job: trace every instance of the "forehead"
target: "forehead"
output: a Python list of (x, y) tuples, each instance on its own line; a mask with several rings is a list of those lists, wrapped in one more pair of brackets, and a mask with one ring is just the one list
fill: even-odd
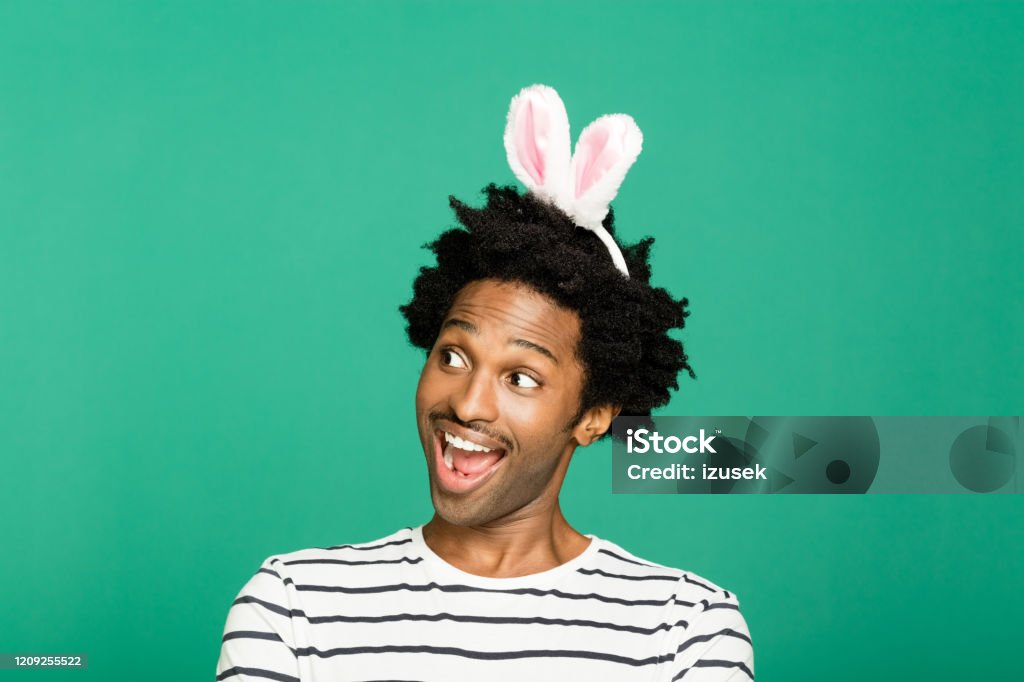
[(490, 280), (477, 280), (466, 285), (457, 295), (445, 319), (464, 319), (479, 327), (483, 334), (488, 326), (495, 331), (517, 335), (548, 347), (560, 357), (574, 357), (580, 335), (580, 320), (577, 313), (559, 305), (547, 296), (524, 284)]

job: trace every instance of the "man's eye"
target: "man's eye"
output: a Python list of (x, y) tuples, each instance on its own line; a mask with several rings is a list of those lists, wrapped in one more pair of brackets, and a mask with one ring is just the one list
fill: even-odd
[(521, 388), (535, 388), (541, 385), (534, 379), (528, 375), (522, 372), (516, 372), (511, 375), (512, 384)]
[(440, 352), (442, 364), (458, 368), (464, 368), (466, 365), (461, 357), (457, 353), (450, 349), (442, 349)]

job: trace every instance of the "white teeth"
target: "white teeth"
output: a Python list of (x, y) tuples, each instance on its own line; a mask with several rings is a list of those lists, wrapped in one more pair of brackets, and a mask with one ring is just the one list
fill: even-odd
[(488, 448), (483, 446), (461, 438), (447, 432), (444, 432), (446, 442), (451, 444), (460, 449), (471, 451), (488, 452), (492, 451), (492, 448)]
[(454, 471), (454, 466), (453, 457), (450, 447), (445, 447), (443, 454), (443, 458), (446, 465), (450, 471)]

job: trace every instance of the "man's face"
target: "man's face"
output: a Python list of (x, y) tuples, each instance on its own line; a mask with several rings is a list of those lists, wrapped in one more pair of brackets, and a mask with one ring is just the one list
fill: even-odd
[(481, 279), (465, 286), (456, 297), (423, 368), (416, 394), (417, 423), (427, 462), (433, 503), (438, 514), (448, 522), (462, 526), (481, 525), (512, 515), (535, 503), (556, 499), (568, 460), (581, 435), (569, 424), (578, 411), (585, 373), (575, 357), (581, 329), (578, 315), (526, 286)]

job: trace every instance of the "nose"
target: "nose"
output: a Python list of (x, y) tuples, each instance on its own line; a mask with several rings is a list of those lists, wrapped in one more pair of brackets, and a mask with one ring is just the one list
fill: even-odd
[(459, 389), (453, 391), (450, 397), (450, 405), (458, 419), (464, 423), (475, 421), (494, 422), (498, 417), (497, 400), (493, 379), (487, 372), (475, 371), (466, 375)]

